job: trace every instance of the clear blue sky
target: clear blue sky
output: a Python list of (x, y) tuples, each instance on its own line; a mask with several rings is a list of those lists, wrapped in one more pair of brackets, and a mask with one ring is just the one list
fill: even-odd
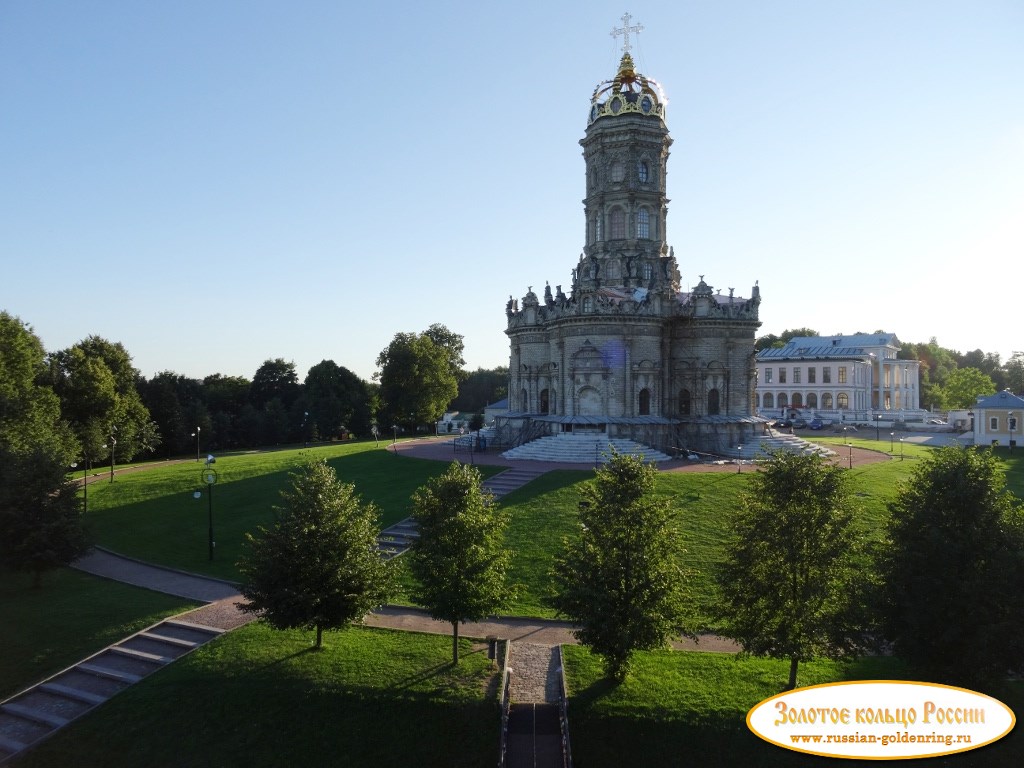
[(621, 49), (608, 33), (627, 9), (645, 28), (632, 51), (641, 72), (661, 82), (669, 98), (668, 121), (674, 140), (669, 165), (669, 233), (686, 287), (699, 280), (746, 297), (760, 280), (762, 334), (809, 326), (824, 334), (887, 330), (903, 339), (1009, 355), (1024, 343), (1024, 4), (1017, 0), (843, 0), (615, 2), (340, 2), (3, 0), (0, 11), (0, 306), (32, 325), (49, 351), (64, 348), (93, 333), (124, 344), (145, 376), (168, 370), (196, 377), (217, 373), (250, 377), (267, 358), (294, 360), (300, 377), (325, 358), (370, 378), (377, 355), (398, 331), (422, 331), (436, 321), (463, 335), (470, 368), (508, 364), (504, 303), (548, 282), (566, 286), (583, 244), (584, 165), (580, 148), (591, 91), (615, 73)]

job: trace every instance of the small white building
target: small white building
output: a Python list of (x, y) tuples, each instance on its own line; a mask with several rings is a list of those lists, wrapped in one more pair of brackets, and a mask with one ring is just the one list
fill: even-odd
[(1008, 389), (992, 395), (979, 396), (973, 410), (973, 430), (974, 444), (978, 446), (997, 445), (1014, 447), (1020, 440), (1020, 430), (1024, 413), (1024, 398), (1013, 394)]
[(842, 421), (873, 422), (880, 418), (888, 422), (922, 419), (925, 414), (920, 408), (919, 385), (919, 361), (897, 358), (901, 346), (895, 334), (880, 333), (813, 337), (795, 337), (782, 347), (763, 350), (756, 355), (757, 380), (754, 404), (760, 416), (768, 418), (785, 417), (794, 412)]

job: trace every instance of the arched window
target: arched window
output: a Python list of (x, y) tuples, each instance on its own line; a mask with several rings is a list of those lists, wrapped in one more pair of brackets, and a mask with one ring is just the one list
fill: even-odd
[(717, 389), (711, 389), (708, 393), (708, 415), (717, 415), (720, 413), (719, 392)]
[(837, 408), (843, 410), (848, 409), (849, 405), (849, 399), (847, 393), (839, 393), (837, 396)]
[(588, 313), (592, 311), (592, 298), (589, 296), (583, 298), (583, 312)]
[(540, 393), (540, 413), (545, 414), (549, 413), (549, 389), (543, 389)]
[(682, 389), (679, 394), (679, 414), (686, 416), (691, 414), (691, 397), (690, 392), (686, 389)]
[(778, 408), (784, 408), (788, 406), (788, 401), (786, 393), (780, 393), (778, 396)]
[(833, 406), (833, 399), (831, 393), (824, 393), (822, 396), (822, 408), (827, 410), (831, 410)]
[(521, 412), (528, 412), (529, 405), (528, 402), (528, 394), (526, 389), (524, 388), (521, 393)]
[(807, 408), (817, 408), (818, 402), (816, 393), (809, 393), (807, 396)]
[(764, 409), (774, 408), (774, 398), (773, 394), (769, 392), (764, 394), (763, 405)]
[(636, 227), (637, 231), (636, 235), (638, 239), (650, 239), (650, 216), (649, 211), (645, 208), (640, 208), (637, 212), (637, 223)]
[(638, 411), (639, 415), (650, 415), (650, 391), (646, 387), (640, 390), (638, 398)]
[(792, 397), (792, 407), (797, 408), (803, 408), (803, 401), (801, 393), (795, 393)]
[(612, 209), (610, 216), (610, 237), (612, 240), (619, 239), (624, 239), (626, 235), (625, 214), (622, 208), (616, 207)]

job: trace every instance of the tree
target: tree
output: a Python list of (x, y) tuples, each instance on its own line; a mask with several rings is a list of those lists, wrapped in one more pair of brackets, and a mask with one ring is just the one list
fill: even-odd
[(45, 384), (45, 352), (37, 336), (18, 319), (0, 311), (0, 564), (11, 570), (32, 572), (34, 586), (39, 586), (43, 572), (72, 561), (88, 547), (74, 485), (67, 480), (68, 467), (78, 456), (80, 448), (72, 433), (61, 420), (58, 397)]
[(305, 410), (309, 415), (308, 429), (317, 431), (322, 438), (336, 437), (344, 427), (354, 433), (366, 435), (369, 431), (371, 415), (368, 389), (365, 382), (348, 369), (340, 366), (331, 360), (324, 360), (309, 369), (304, 383), (302, 401)]
[(465, 378), (463, 367), (466, 363), (463, 357), (464, 347), (463, 336), (452, 331), (442, 324), (434, 323), (423, 334), (432, 340), (439, 350), (443, 351), (447, 359), (451, 374), (458, 382)]
[(51, 354), (49, 359), (50, 381), (61, 402), (61, 411), (81, 443), (88, 461), (98, 459), (116, 450), (117, 456), (128, 459), (155, 449), (160, 444), (160, 434), (141, 398), (137, 386), (142, 377), (131, 363), (131, 358), (121, 343), (114, 343), (97, 336), (90, 336), (70, 348)]
[(273, 360), (266, 360), (256, 371), (250, 387), (250, 396), (254, 405), (259, 409), (263, 408), (274, 399), (278, 399), (285, 408), (290, 407), (298, 397), (300, 388), (294, 362), (287, 362), (280, 357)]
[(972, 407), (977, 401), (978, 395), (989, 395), (997, 392), (991, 377), (976, 368), (968, 367), (955, 369), (949, 373), (944, 388), (944, 402), (947, 408), (958, 409), (964, 409)]
[(731, 540), (726, 547), (726, 561), (718, 577), (723, 597), (721, 609), (728, 634), (740, 643), (746, 653), (791, 661), (787, 689), (795, 688), (799, 663), (819, 656), (842, 657), (856, 652), (864, 620), (858, 610), (863, 606), (866, 589), (859, 576), (863, 568), (863, 550), (854, 522), (846, 472), (817, 456), (780, 453), (774, 454), (749, 481), (749, 490), (730, 522)]
[(375, 376), (380, 382), (380, 394), (388, 417), (393, 423), (413, 429), (417, 426), (434, 422), (442, 416), (447, 406), (458, 393), (458, 382), (453, 370), (450, 352), (439, 346), (427, 334), (397, 333), (386, 349), (378, 355), (377, 364), (380, 370)]
[(413, 517), (419, 528), (419, 537), (409, 552), (409, 568), (418, 582), (413, 591), (415, 601), (424, 606), (433, 618), (451, 623), (453, 630), (452, 664), (458, 664), (458, 631), (460, 622), (481, 620), (506, 604), (514, 592), (506, 582), (511, 556), (503, 543), (509, 515), (493, 503), (493, 497), (482, 492), (480, 470), (454, 461), (441, 476), (432, 479), (413, 494)]
[(938, 449), (916, 467), (889, 507), (891, 515), (887, 529), (887, 546), (882, 551), (878, 563), (883, 584), (882, 619), (886, 634), (895, 644), (896, 653), (910, 664), (919, 675), (937, 682), (965, 685), (989, 683), (1005, 675), (1008, 669), (1019, 668), (1024, 654), (1024, 609), (1020, 600), (1024, 587), (1024, 508), (1006, 490), (1000, 461), (990, 452), (952, 446)]
[(285, 506), (275, 507), (276, 521), (270, 529), (260, 526), (257, 537), (246, 533), (247, 550), (237, 565), (245, 580), (241, 593), (249, 601), (240, 605), (242, 611), (259, 613), (275, 629), (316, 629), (315, 648), (321, 648), (323, 629), (338, 629), (361, 620), (369, 611), (387, 601), (393, 592), (394, 580), (393, 567), (381, 558), (377, 548), (377, 510), (373, 504), (363, 504), (355, 494), (354, 485), (341, 483), (324, 460), (316, 460), (291, 475), (291, 488), (281, 493)]
[(667, 501), (653, 497), (657, 469), (634, 457), (616, 454), (598, 471), (595, 482), (584, 487), (579, 511), (580, 533), (577, 539), (563, 541), (563, 551), (556, 557), (553, 575), (557, 591), (551, 601), (557, 611), (579, 625), (574, 636), (604, 658), (607, 675), (622, 680), (627, 673), (632, 652), (664, 647), (672, 636), (692, 635), (684, 619), (687, 602), (684, 573), (679, 565), (683, 550), (676, 517)]
[(508, 367), (499, 367), (494, 369), (485, 369), (479, 368), (465, 376), (459, 383), (458, 394), (449, 407), (455, 411), (475, 413), (482, 412), (486, 405), (491, 404), (507, 396), (508, 380)]
[(1024, 352), (1018, 351), (1014, 351), (1010, 359), (1004, 364), (1003, 368), (1006, 376), (1007, 386), (1011, 391), (1020, 395), (1024, 395)]

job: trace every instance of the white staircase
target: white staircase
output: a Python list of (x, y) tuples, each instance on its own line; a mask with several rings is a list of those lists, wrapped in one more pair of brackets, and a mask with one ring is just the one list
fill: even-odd
[[(821, 445), (810, 442), (791, 434), (774, 433), (770, 435), (763, 435), (751, 444), (742, 446), (739, 456), (744, 460), (751, 460), (764, 459), (770, 452), (781, 451), (799, 454), (817, 454), (823, 456), (830, 456), (835, 455), (835, 451)], [(731, 455), (736, 456), (738, 451), (734, 448)]]
[(671, 457), (657, 450), (628, 439), (610, 439), (606, 434), (582, 433), (560, 433), (556, 435), (542, 437), (504, 452), (502, 456), (509, 459), (566, 463), (595, 464), (607, 462), (613, 450), (618, 453), (637, 457), (646, 462), (655, 462), (668, 461)]

